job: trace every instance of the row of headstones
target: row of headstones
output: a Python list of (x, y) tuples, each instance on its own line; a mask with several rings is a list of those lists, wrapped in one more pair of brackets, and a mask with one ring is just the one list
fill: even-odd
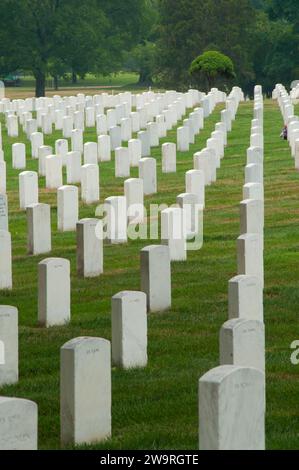
[[(62, 166), (67, 165), (67, 184), (81, 183), (82, 152), (84, 152), (84, 164), (95, 165), (99, 161), (109, 161), (111, 157), (111, 150), (115, 150), (115, 177), (128, 177), (130, 173), (130, 165), (138, 165), (140, 158), (150, 156), (152, 146), (159, 146), (159, 138), (165, 136), (167, 131), (172, 128), (185, 112), (188, 105), (193, 106), (198, 103), (201, 94), (194, 89), (185, 94), (179, 94), (173, 91), (167, 92), (156, 100), (152, 100), (150, 104), (159, 104), (159, 98), (168, 108), (169, 122), (164, 122), (164, 117), (160, 115), (155, 118), (160, 122), (147, 122), (147, 117), (144, 123), (145, 131), (139, 131), (136, 139), (131, 139), (133, 126), (129, 125), (129, 131), (122, 132), (122, 128), (117, 126), (113, 127), (109, 136), (104, 128), (98, 131), (102, 134), (98, 137), (98, 144), (94, 142), (86, 143), (83, 147), (83, 131), (79, 129), (72, 130), (70, 135), (72, 139), (72, 152), (68, 152), (68, 141), (64, 139), (57, 140), (55, 146), (56, 156), (62, 158), (56, 158), (51, 147), (43, 145), (45, 136), (39, 132), (31, 132), (35, 129), (30, 128), (27, 134), (31, 141), (32, 157), (39, 159), (39, 176), (46, 176), (46, 188), (53, 189), (62, 186)], [(26, 168), (26, 156), (25, 143), (15, 143), (12, 147), (12, 156), (13, 168), (20, 169)], [(202, 126), (203, 116), (203, 110), (199, 108), (186, 120), (196, 134)], [(0, 192), (6, 192), (6, 167), (0, 137)], [(83, 179), (92, 181), (95, 186), (98, 176), (97, 167), (84, 167)], [(219, 98), (217, 90), (210, 94), (209, 102), (216, 103)], [(129, 140), (128, 148), (121, 147), (123, 139)], [(110, 110), (117, 124), (116, 110)], [(129, 102), (132, 102), (132, 95), (129, 94)], [(118, 106), (126, 106), (126, 102)], [(161, 104), (157, 107), (161, 112)], [(96, 188), (95, 195), (100, 192)], [(138, 131), (140, 124), (134, 130)], [(90, 202), (94, 202), (93, 196)]]
[[(238, 239), (238, 275), (229, 281), (228, 301), (229, 305), (229, 319), (221, 328), (219, 337), (220, 347), (220, 366), (207, 372), (199, 381), (199, 408), (200, 448), (204, 450), (261, 450), (265, 448), (265, 332), (263, 314), (263, 264), (264, 198), (263, 175), (263, 159), (264, 149), (262, 145), (258, 147), (250, 147), (247, 152), (247, 165), (245, 171), (245, 184), (243, 188), (243, 200), (240, 205), (240, 221), (241, 235)], [(262, 90), (260, 86), (255, 86), (254, 115), (251, 130), (251, 145), (257, 133), (262, 143), (263, 129), (263, 105)], [(254, 172), (252, 165), (257, 165)]]
[[(51, 249), (51, 225), (50, 206), (38, 203), (38, 176), (36, 172), (22, 172), (19, 176), (19, 190), (20, 208), (27, 209), (28, 231), (28, 253), (33, 254), (48, 253)], [(140, 158), (139, 163), (139, 178), (132, 178), (126, 181), (124, 185), (125, 196), (107, 198), (106, 202), (108, 206), (114, 208), (111, 212), (111, 218), (117, 214), (117, 218), (108, 225), (109, 232), (111, 232), (109, 225), (115, 225), (115, 235), (111, 234), (111, 239), (122, 242), (127, 241), (126, 228), (127, 212), (130, 219), (130, 207), (138, 205), (143, 208), (143, 194), (149, 195), (157, 192), (156, 160), (152, 158)], [(58, 229), (64, 231), (75, 230), (78, 219), (78, 188), (74, 186), (63, 186), (58, 189)], [(93, 203), (98, 201), (100, 196), (99, 175), (98, 165), (86, 164), (81, 169), (79, 158), (78, 179), (80, 174), (82, 200), (86, 203)], [(3, 255), (0, 267), (0, 288), (12, 288), (11, 251), (11, 234), (2, 232), (0, 237), (3, 241), (1, 251)], [(176, 144), (163, 144), (162, 149), (162, 159), (166, 172), (175, 171), (176, 161)], [(8, 217), (7, 198), (5, 194), (0, 196), (0, 230), (8, 232)], [(59, 168), (54, 164), (60, 160), (54, 156), (48, 158), (54, 165), (50, 173), (52, 183), (56, 180), (57, 186), (62, 183), (61, 171), (56, 173), (52, 170)], [(96, 272), (102, 272), (102, 261), (99, 260), (99, 266)], [(195, 132), (199, 132), (199, 125)], [(129, 149), (117, 149), (127, 151)], [(81, 154), (77, 153), (81, 160)], [(120, 163), (126, 160), (122, 158)], [(56, 178), (60, 172), (60, 177)]]
[[(196, 90), (190, 90), (186, 93), (178, 93), (170, 90), (164, 94), (160, 93), (146, 92), (142, 95), (145, 99), (142, 107), (137, 107), (136, 111), (132, 112), (134, 95), (127, 93), (115, 107), (108, 109), (106, 113), (103, 104), (95, 104), (91, 107), (89, 98), (82, 102), (79, 95), (71, 105), (66, 106), (66, 100), (56, 101), (49, 105), (48, 101), (44, 102), (44, 108), (36, 108), (36, 119), (32, 118), (32, 112), (22, 112), (23, 108), (17, 101), (16, 111), (4, 110), (5, 119), (9, 137), (17, 137), (19, 120), (29, 140), (31, 133), (36, 133), (40, 127), (45, 135), (52, 134), (54, 124), (56, 130), (62, 130), (64, 138), (71, 138), (72, 130), (85, 131), (85, 119), (88, 128), (97, 126), (97, 135), (110, 133), (113, 139), (119, 139), (119, 133), (124, 140), (129, 140), (132, 132), (138, 132), (157, 116), (157, 126), (162, 133), (173, 125), (175, 119), (179, 119), (184, 113), (188, 106), (193, 107), (202, 100), (202, 94)], [(101, 99), (101, 95), (95, 95), (91, 100), (96, 103)], [(215, 93), (211, 95), (214, 102), (219, 97)]]
[[(98, 161), (110, 161), (111, 153), (110, 136), (99, 136), (98, 143), (92, 142), (84, 144), (84, 165), (82, 166), (81, 152), (77, 151), (68, 152), (68, 141), (63, 139), (57, 140), (55, 144), (56, 155), (53, 155), (52, 147), (42, 145), (38, 147), (32, 145), (32, 154), (34, 158), (39, 157), (39, 176), (46, 176), (46, 188), (51, 189), (56, 189), (62, 186), (63, 179), (62, 172), (63, 165), (67, 166), (67, 184), (81, 183), (83, 187), (82, 198), (85, 203), (97, 202), (99, 198), (99, 186), (97, 182), (99, 178)], [(140, 166), (140, 177), (146, 175), (143, 166), (151, 164), (146, 160), (141, 160), (145, 155), (149, 155), (151, 146), (150, 135), (147, 134), (148, 139), (143, 142), (138, 139), (131, 139), (128, 143), (128, 147), (115, 148), (115, 177), (130, 177), (130, 167)], [(162, 172), (176, 172), (176, 146), (172, 144), (163, 144), (162, 149)], [(13, 168), (22, 169), (26, 167), (25, 143), (15, 143), (12, 148), (12, 158)], [(198, 134), (203, 127), (202, 110), (199, 108), (190, 114), (193, 125), (193, 135)], [(6, 162), (0, 158), (0, 193), (6, 193)], [(37, 174), (33, 172), (26, 172), (21, 174), (25, 184), (37, 186)], [(89, 183), (91, 185), (90, 196), (88, 189)], [(34, 196), (32, 202), (37, 202)], [(146, 146), (146, 151), (143, 147), (144, 142)], [(36, 187), (32, 193), (36, 194)]]
[[(107, 207), (112, 207), (111, 216), (117, 213), (117, 218), (108, 222), (108, 229), (111, 239), (117, 242), (127, 242), (126, 230), (127, 216), (126, 210), (130, 215), (130, 206), (142, 205), (143, 199), (143, 194), (152, 194), (157, 191), (156, 160), (149, 158), (140, 158), (139, 163), (139, 179), (130, 179), (125, 182), (125, 197), (106, 198)], [(48, 253), (51, 249), (51, 231), (50, 208), (47, 204), (38, 204), (38, 180), (36, 172), (22, 172), (19, 178), (20, 208), (27, 208), (28, 232), (28, 252), (32, 254)], [(78, 219), (78, 189), (72, 185), (58, 188), (58, 230), (75, 230)], [(84, 166), (81, 178), (82, 189), (81, 187), (82, 199), (87, 203), (96, 202), (99, 198), (98, 166), (89, 164)], [(1, 233), (3, 244), (2, 249), (3, 255), (2, 260), (0, 288), (12, 288), (11, 251), (11, 238), (9, 233)], [(162, 150), (165, 171), (173, 171), (175, 166), (176, 154), (175, 144), (164, 144)], [(2, 216), (0, 218), (0, 229), (8, 231), (8, 220), (7, 199), (5, 195), (1, 197)], [(192, 120), (196, 126), (193, 133), (198, 133), (203, 124), (200, 119)], [(97, 272), (102, 272), (102, 262), (99, 258)], [(109, 225), (115, 227), (112, 234)], [(192, 176), (190, 184), (192, 185), (195, 175)], [(57, 160), (54, 156), (50, 160)], [(215, 96), (215, 92), (210, 95)]]
[(161, 212), (161, 235), (162, 243), (167, 244), (169, 248), (171, 261), (185, 261), (187, 258), (187, 240), (194, 239), (202, 230), (202, 217), (205, 206), (205, 186), (209, 185), (216, 181), (217, 177), (217, 169), (220, 168), (221, 160), (224, 156), (224, 150), (227, 144), (227, 134), (232, 128), (232, 121), (235, 120), (239, 102), (244, 99), (242, 91), (234, 89), (230, 96), (232, 96), (233, 108), (228, 107), (230, 102), (226, 102), (226, 110), (221, 112), (222, 121), (216, 124), (215, 130), (205, 144), (208, 146), (201, 151), (195, 153), (193, 158), (194, 162), (194, 169), (186, 172), (185, 179), (186, 193), (179, 194), (176, 199), (177, 207), (170, 208), (166, 209)]
[(299, 117), (294, 115), (294, 106), (292, 103), (292, 99), (283, 85), (277, 84), (273, 92), (273, 98), (277, 99), (285, 125), (287, 125), (287, 136), (291, 151), (291, 154), (294, 159), (295, 167), (296, 170), (299, 170)]
[[(110, 160), (110, 151), (122, 146), (122, 141), (128, 141), (132, 139), (132, 132), (138, 132), (138, 137), (141, 141), (142, 145), (142, 157), (150, 156), (150, 147), (159, 145), (159, 138), (166, 136), (167, 131), (171, 129), (182, 117), (186, 113), (189, 93), (181, 95), (172, 105), (172, 109), (168, 109), (169, 120), (166, 122), (163, 115), (151, 115), (150, 118), (146, 118), (143, 124), (132, 128), (130, 118), (127, 118), (124, 126), (107, 126), (97, 130), (97, 135), (102, 137), (98, 141), (98, 149), (95, 153), (94, 143), (84, 148), (87, 161), (85, 163), (96, 163), (96, 156), (98, 153), (98, 159), (103, 161)], [(25, 169), (25, 149), (24, 144), (15, 144), (13, 147), (13, 167), (20, 169)], [(38, 150), (43, 144), (44, 138), (43, 134), (30, 128), (27, 135), (31, 142), (33, 158), (38, 158)], [(64, 137), (71, 137), (72, 143), (72, 151), (78, 151), (83, 153), (83, 129), (77, 128), (70, 131), (69, 135)], [(68, 151), (68, 143), (63, 139), (58, 142), (56, 150), (59, 155), (65, 158)], [(199, 103), (199, 99), (200, 93), (195, 90), (191, 90), (193, 97), (192, 103)], [(93, 154), (92, 161), (89, 161), (89, 154)], [(146, 129), (145, 131), (140, 131), (140, 127)], [(109, 135), (107, 135), (107, 129), (109, 129)], [(47, 151), (44, 157), (49, 155)], [(115, 110), (107, 110), (110, 111), (115, 113)], [(155, 122), (150, 121), (155, 119)]]
[[(129, 148), (120, 148), (116, 150), (116, 167), (123, 167), (127, 161), (126, 156), (134, 164), (130, 154), (134, 153), (134, 161), (138, 161), (140, 179), (131, 179), (125, 182), (125, 198), (109, 198), (107, 203), (112, 205), (114, 209), (121, 207), (120, 216), (116, 221), (115, 234), (111, 237), (116, 240), (126, 241), (127, 237), (123, 235), (127, 214), (123, 214), (128, 206), (138, 204), (143, 202), (143, 194), (152, 194), (157, 191), (156, 160), (152, 158), (140, 158), (140, 146), (137, 146), (137, 159), (136, 155), (136, 143), (141, 143), (137, 140), (132, 140), (132, 153)], [(34, 254), (48, 253), (51, 249), (51, 231), (50, 206), (43, 204), (38, 204), (38, 177), (36, 172), (24, 172), (19, 175), (19, 186), (20, 208), (27, 208), (28, 230), (28, 252)], [(78, 219), (78, 189), (73, 186), (62, 186), (62, 170), (61, 159), (54, 156), (50, 156), (45, 158), (49, 172), (46, 171), (47, 187), (58, 187), (58, 230), (74, 230)], [(68, 159), (75, 165), (69, 165), (71, 176), (69, 180), (74, 183), (81, 182), (81, 191), (82, 199), (86, 204), (97, 202), (100, 196), (99, 175), (98, 165), (88, 164), (81, 167), (81, 152), (71, 152), (72, 158)], [(9, 233), (1, 233), (1, 238), (3, 242), (1, 250), (3, 254), (0, 267), (0, 288), (12, 288), (11, 251), (11, 238)], [(174, 164), (176, 160), (176, 149), (174, 144), (165, 144), (162, 149), (165, 172), (174, 171)], [(7, 196), (3, 194), (0, 201), (0, 230), (8, 231), (8, 219)], [(198, 113), (193, 113), (196, 118), (193, 122), (195, 128), (194, 133), (198, 133), (203, 124), (201, 120), (201, 108), (198, 108)], [(48, 154), (48, 147), (42, 146), (37, 149), (40, 154), (39, 167), (45, 166), (44, 156)], [(0, 180), (4, 181), (1, 189), (6, 192), (6, 174), (5, 161), (0, 169)], [(130, 176), (130, 161), (128, 161), (128, 171), (119, 171), (117, 176)], [(56, 142), (59, 149), (65, 141), (60, 140)], [(25, 144), (13, 144), (18, 147), (24, 146), (23, 150), (25, 153)], [(100, 266), (97, 271), (102, 272)], [(148, 144), (150, 153), (150, 140)], [(110, 136), (99, 136), (105, 138)]]
[[(110, 346), (109, 342), (100, 338), (77, 338), (65, 344), (61, 350), (61, 440), (63, 444), (76, 444), (99, 441), (108, 438), (111, 434), (111, 395)], [(121, 292), (112, 298), (112, 359), (114, 364), (125, 368), (145, 367), (147, 363), (147, 322), (146, 311), (162, 311), (171, 307), (171, 264), (170, 249), (166, 246), (151, 246), (143, 249), (141, 253), (141, 292)], [(42, 325), (51, 326), (53, 320), (55, 324), (68, 322), (70, 317), (70, 265), (68, 260), (49, 258), (39, 263), (39, 321)], [(14, 399), (3, 399), (1, 415), (8, 417), (11, 407), (18, 407), (27, 438), (20, 443), (15, 433), (11, 434), (5, 427), (6, 438), (3, 448), (37, 448), (37, 405), (26, 400)], [(4, 383), (15, 383), (18, 379), (18, 357), (17, 310), (11, 307), (1, 307), (6, 325), (0, 331), (6, 333), (1, 338), (3, 346), (7, 343), (7, 336), (14, 339), (9, 342), (11, 351), (5, 351), (5, 355), (11, 359), (4, 375), (2, 367), (2, 375)], [(78, 225), (78, 234), (82, 242), (88, 226), (89, 237), (95, 233), (95, 225), (90, 231), (90, 222), (82, 221)], [(85, 383), (89, 383), (89, 394), (91, 399), (87, 406), (85, 398)], [(84, 250), (81, 245), (81, 254), (78, 259), (84, 259)], [(94, 247), (89, 239), (85, 247)], [(93, 253), (99, 251), (92, 249)], [(72, 383), (73, 387), (68, 386)]]
[[(67, 168), (67, 184), (81, 183), (81, 177), (82, 151), (84, 155), (84, 165), (95, 165), (100, 161), (111, 161), (111, 150), (115, 150), (115, 177), (130, 177), (130, 166), (138, 166), (140, 158), (150, 156), (152, 146), (159, 146), (159, 138), (166, 135), (167, 130), (173, 126), (186, 110), (186, 102), (179, 114), (176, 112), (176, 117), (161, 133), (156, 122), (146, 123), (146, 130), (138, 132), (137, 139), (130, 139), (127, 147), (120, 147), (122, 143), (121, 128), (116, 127), (113, 136), (103, 134), (98, 137), (98, 142), (89, 142), (83, 145), (83, 134), (81, 129), (72, 130), (72, 152), (68, 152), (68, 142), (65, 138), (57, 140), (55, 144), (55, 156), (50, 146), (44, 146), (44, 137), (42, 133), (37, 132), (30, 135), (32, 156), (39, 159), (39, 176), (46, 176), (46, 187), (51, 190), (62, 186), (62, 168), (65, 164)], [(25, 143), (15, 143), (12, 147), (12, 158), (13, 168), (20, 169), (26, 168), (26, 156)], [(196, 108), (185, 121), (190, 129), (189, 134), (196, 135), (203, 126), (203, 108)], [(4, 159), (3, 151), (0, 150), (0, 192), (6, 192), (6, 165)], [(85, 168), (84, 175), (84, 180), (98, 180), (97, 170), (94, 166)], [(168, 159), (172, 162), (173, 158), (166, 155), (162, 171), (168, 172)], [(194, 104), (199, 94), (195, 90), (191, 90)], [(216, 91), (210, 94), (216, 103)], [(189, 97), (190, 93), (183, 95)]]
[[(52, 147), (42, 145), (33, 148), (32, 154), (37, 156), (39, 163), (38, 174), (46, 177), (46, 188), (51, 189), (56, 189), (63, 184), (63, 166), (66, 166), (67, 184), (81, 183), (82, 149), (84, 157), (84, 168), (87, 165), (98, 165), (98, 162), (105, 162), (111, 160), (111, 145), (110, 136), (102, 135), (98, 137), (98, 143), (94, 142), (88, 142), (83, 145), (82, 134), (81, 141), (82, 145), (78, 146), (72, 144), (72, 151), (68, 153), (68, 141), (64, 139), (56, 140), (55, 147), (56, 154), (54, 156)], [(151, 151), (151, 147), (159, 145), (159, 136), (157, 133), (155, 139), (151, 139), (151, 133), (146, 131), (142, 131), (137, 134), (138, 139), (130, 139), (127, 147), (118, 146), (114, 148), (115, 152), (115, 177), (130, 177), (130, 167), (138, 166), (141, 159), (150, 157)], [(175, 161), (176, 157), (176, 147), (170, 144), (162, 146), (162, 172), (166, 173), (176, 171)], [(22, 169), (26, 168), (26, 153), (25, 144), (21, 143), (15, 143), (12, 147), (12, 166), (16, 169)], [(187, 120), (190, 125), (187, 129), (193, 139), (203, 127), (203, 122), (202, 109), (197, 107)], [(3, 165), (1, 180), (1, 187), (5, 189), (5, 165)], [(178, 149), (182, 151), (181, 141), (178, 137)], [(95, 167), (88, 167), (90, 171), (95, 171)], [(41, 133), (42, 138), (38, 144), (42, 143), (43, 137)], [(36, 133), (31, 136), (36, 138)], [(121, 145), (122, 141), (117, 144)]]
[[(228, 132), (235, 117), (239, 102), (243, 97), (239, 88), (232, 91), (234, 107), (229, 113), (227, 121), (216, 124), (216, 130), (207, 142), (207, 148), (193, 156), (195, 169), (186, 172), (186, 193), (178, 195), (177, 200), (178, 208), (163, 211), (161, 220), (162, 224), (162, 240), (170, 246), (171, 260), (186, 260), (186, 238), (200, 230), (198, 214), (205, 206), (205, 186), (216, 180), (216, 169), (220, 167), (220, 160), (223, 156)], [(154, 194), (157, 190), (156, 159), (144, 158), (139, 161), (139, 178), (131, 178), (124, 183), (124, 196), (112, 197), (106, 199), (104, 204), (107, 214), (105, 238), (111, 243), (125, 243), (127, 239), (127, 222), (139, 223), (143, 221), (143, 195)], [(28, 253), (35, 255), (49, 253), (51, 249), (51, 210), (49, 204), (38, 204), (38, 180), (36, 172), (23, 172), (19, 176), (20, 207), (27, 210), (27, 235)], [(57, 198), (58, 230), (65, 231), (72, 231), (76, 230), (78, 219), (78, 188), (74, 186), (63, 186), (58, 189)], [(103, 270), (103, 235), (102, 225), (97, 223), (97, 219), (89, 219), (83, 222), (90, 225), (86, 237), (87, 243), (98, 244), (98, 256), (94, 256), (83, 248), (86, 255), (82, 261), (85, 268), (78, 267), (78, 272), (87, 277), (101, 274)], [(85, 165), (81, 185), (82, 199), (86, 202), (96, 202), (99, 198), (99, 191), (98, 170), (96, 165)], [(3, 244), (2, 248), (1, 277), (0, 288), (12, 288), (11, 247), (11, 238), (9, 233), (1, 233)], [(163, 144), (162, 149), (163, 160), (168, 171), (174, 170), (176, 155), (175, 144)], [(8, 230), (7, 199), (5, 195), (1, 197), (4, 216), (0, 217), (2, 230)], [(94, 226), (98, 227), (97, 233), (91, 234)], [(78, 242), (78, 247), (85, 247), (84, 242)]]

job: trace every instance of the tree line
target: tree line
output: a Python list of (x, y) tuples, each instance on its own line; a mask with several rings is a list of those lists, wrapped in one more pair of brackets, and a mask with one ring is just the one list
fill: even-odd
[[(97, 0), (0, 0), (0, 76), (19, 69), (33, 74), (36, 82), (36, 96), (45, 95), (46, 77), (50, 75), (58, 86), (58, 79), (71, 73), (74, 83), (77, 76), (84, 77), (87, 73), (108, 75), (123, 70), (138, 72), (140, 85), (157, 84), (178, 89), (185, 89), (192, 84), (194, 77), (190, 71), (191, 64), (198, 56), (210, 51), (223, 53), (231, 59), (234, 65), (234, 74), (219, 77), (219, 85), (226, 86), (236, 83), (249, 91), (255, 83), (260, 82), (266, 91), (270, 91), (275, 83), (280, 82), (288, 86), (293, 79), (299, 78), (298, 54), (299, 50), (299, 15), (298, 0)], [(208, 85), (202, 76), (202, 86)], [(201, 80), (197, 76), (196, 85)]]

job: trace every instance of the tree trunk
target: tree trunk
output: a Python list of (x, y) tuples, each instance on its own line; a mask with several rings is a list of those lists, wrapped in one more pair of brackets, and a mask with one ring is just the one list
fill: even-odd
[(58, 88), (58, 76), (56, 75), (52, 78), (54, 78), (54, 88), (57, 92)]
[(73, 71), (72, 74), (72, 82), (73, 84), (77, 84), (77, 76), (76, 72)]
[(46, 78), (45, 74), (43, 71), (39, 70), (34, 74), (36, 82), (35, 87), (35, 96), (38, 97), (43, 97), (45, 96), (45, 92)]
[(153, 81), (151, 76), (150, 73), (149, 73), (145, 71), (141, 71), (139, 77), (139, 79), (138, 84), (144, 86), (151, 86), (153, 85)]
[(214, 78), (212, 76), (208, 75), (207, 76), (208, 90), (207, 90), (208, 92), (213, 88), (214, 84)]

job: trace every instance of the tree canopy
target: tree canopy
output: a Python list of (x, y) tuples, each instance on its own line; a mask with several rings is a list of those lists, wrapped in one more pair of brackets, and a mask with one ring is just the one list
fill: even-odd
[(192, 77), (194, 77), (197, 82), (200, 82), (202, 78), (206, 80), (209, 89), (215, 85), (217, 79), (222, 78), (231, 79), (235, 77), (234, 66), (232, 60), (227, 56), (217, 51), (206, 51), (201, 55), (196, 58), (192, 63), (190, 67), (190, 73)]
[(202, 55), (208, 51), (214, 51), (228, 56), (234, 64), (235, 82), (249, 92), (255, 82), (260, 82), (269, 92), (276, 81), (287, 85), (299, 76), (297, 59), (299, 52), (299, 17), (298, 0), (100, 0), (0, 0), (0, 75), (19, 71), (29, 72), (36, 78), (36, 96), (44, 95), (46, 76), (50, 74), (57, 84), (59, 77), (72, 73), (74, 81), (77, 75), (83, 78), (87, 72), (106, 75), (126, 69), (139, 73), (139, 82), (141, 86), (150, 85), (155, 80), (161, 85), (184, 89), (190, 85), (190, 65), (194, 58)]
[(140, 40), (143, 21), (142, 9), (144, 1), (136, 0), (114, 0), (113, 2), (106, 0), (0, 0), (0, 16), (1, 20), (0, 35), (0, 55), (2, 67), (15, 70), (20, 69), (30, 71), (36, 79), (36, 96), (43, 96), (45, 92), (45, 81), (47, 72), (53, 75), (71, 70), (83, 76), (87, 71), (107, 73), (118, 70), (121, 65), (124, 51), (130, 48)]

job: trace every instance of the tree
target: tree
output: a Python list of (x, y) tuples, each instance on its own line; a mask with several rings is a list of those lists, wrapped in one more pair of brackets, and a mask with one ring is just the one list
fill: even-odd
[(158, 18), (158, 0), (145, 0), (141, 19), (142, 23), (142, 37), (140, 42), (138, 45), (128, 52), (124, 65), (126, 70), (140, 73), (139, 74), (139, 85), (144, 86), (150, 86), (153, 84), (153, 80), (156, 70), (156, 41), (158, 36), (157, 32)]
[[(97, 4), (96, 0), (88, 0), (83, 2), (78, 0), (69, 0), (65, 1), (57, 0), (0, 0), (0, 17), (4, 26), (0, 28), (0, 56), (8, 58), (15, 69), (30, 71), (36, 80), (36, 96), (44, 96), (46, 77), (50, 65), (59, 64), (59, 71), (64, 63), (66, 68), (70, 63), (71, 51), (85, 61), (86, 45), (89, 41), (89, 49), (93, 50), (94, 46), (101, 40), (104, 26), (102, 12), (96, 8)], [(81, 37), (82, 43), (77, 39)]]
[(299, 14), (297, 4), (297, 0), (269, 0), (269, 2), (264, 2), (264, 8), (258, 12), (256, 22), (252, 33), (253, 57), (252, 57), (255, 80), (250, 83), (252, 89), (254, 82), (259, 82), (267, 93), (271, 93), (275, 83), (282, 83), (286, 86), (290, 85), (291, 81), (299, 75), (298, 65), (299, 43)]
[(127, 70), (133, 71), (139, 73), (139, 77), (138, 84), (142, 86), (149, 86), (153, 85), (153, 78), (155, 71), (156, 49), (156, 45), (151, 42), (146, 41), (137, 45), (130, 53), (127, 60), (125, 65)]
[(249, 0), (160, 0), (159, 4), (160, 14), (158, 49), (158, 69), (166, 86), (179, 86), (183, 88), (189, 87), (189, 67), (192, 60), (200, 54), (212, 49), (223, 53), (231, 57), (235, 66), (237, 80), (241, 85), (253, 77), (252, 63), (252, 26), (255, 21), (255, 10)]
[(44, 96), (46, 77), (50, 71), (57, 78), (65, 70), (83, 76), (89, 71), (107, 73), (117, 69), (121, 63), (124, 50), (129, 49), (139, 42), (141, 35), (141, 13), (143, 6), (143, 0), (113, 0), (52, 0), (0, 0), (0, 54), (1, 62), (6, 62), (12, 70), (16, 69), (30, 71), (36, 79), (36, 96)]
[(202, 79), (206, 80), (209, 90), (213, 87), (218, 79), (223, 78), (227, 79), (231, 79), (235, 77), (234, 66), (232, 60), (227, 56), (217, 51), (207, 51), (201, 55), (196, 58), (192, 63), (190, 69), (190, 73), (197, 83), (200, 83)]

